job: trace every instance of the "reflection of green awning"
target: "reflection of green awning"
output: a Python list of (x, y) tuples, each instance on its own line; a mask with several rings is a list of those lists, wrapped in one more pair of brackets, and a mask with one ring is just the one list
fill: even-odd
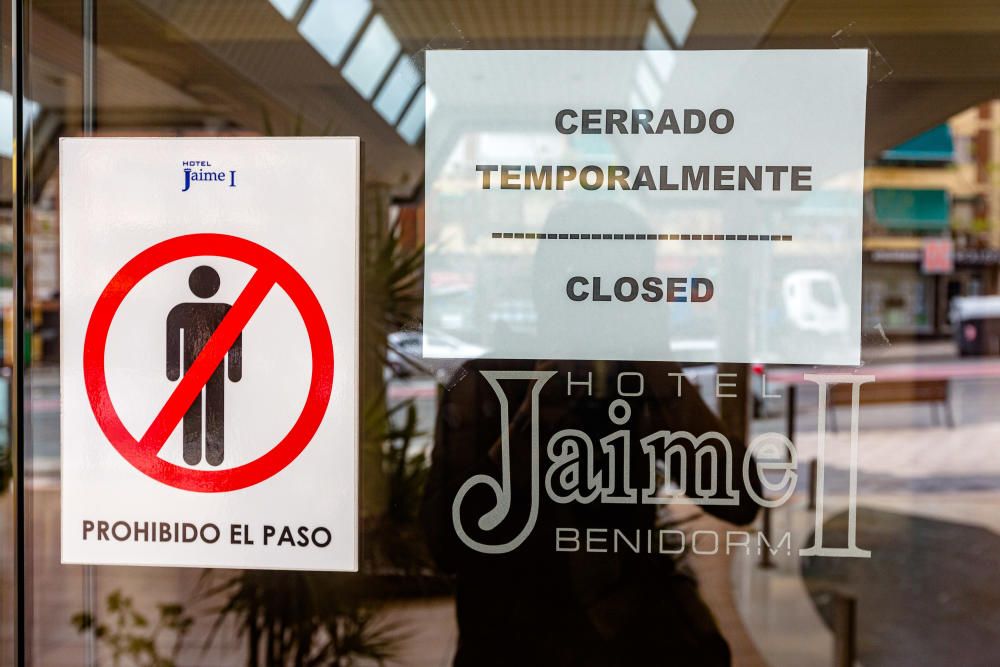
[(882, 160), (901, 160), (918, 161), (949, 162), (953, 160), (954, 150), (952, 137), (949, 126), (943, 123), (897, 146), (882, 153)]
[(944, 190), (891, 189), (874, 189), (874, 204), (876, 220), (881, 225), (889, 229), (904, 230), (938, 231), (947, 228), (949, 219), (949, 194)]

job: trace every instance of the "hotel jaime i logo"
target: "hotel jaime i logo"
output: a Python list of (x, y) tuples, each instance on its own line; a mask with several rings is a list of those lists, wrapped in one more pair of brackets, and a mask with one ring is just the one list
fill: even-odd
[(210, 161), (204, 160), (184, 160), (181, 164), (183, 170), (182, 175), (182, 185), (181, 192), (188, 192), (192, 187), (204, 184), (214, 184), (227, 187), (236, 187), (236, 170), (225, 170), (214, 167)]
[[(582, 428), (563, 428), (543, 441), (542, 387), (551, 381), (560, 386), (555, 395), (594, 397), (594, 373), (559, 373), (554, 370), (483, 370), (479, 372), (495, 395), (500, 435), (494, 465), (467, 478), (452, 498), (452, 523), (456, 535), (466, 547), (483, 554), (506, 554), (520, 547), (536, 529), (544, 500), (549, 516), (565, 520), (574, 513), (551, 510), (561, 505), (698, 505), (727, 522), (745, 525), (757, 514), (754, 505), (771, 510), (787, 503), (796, 489), (799, 473), (797, 446), (785, 435), (774, 431), (753, 436), (747, 446), (735, 445), (721, 431), (693, 432), (681, 429), (660, 429), (645, 435), (633, 432), (631, 400), (648, 395), (661, 405), (679, 405), (684, 391), (680, 373), (662, 374), (622, 371), (615, 380), (618, 396), (608, 405), (608, 418), (615, 428), (607, 434), (589, 433)], [(825, 419), (818, 420), (814, 486), (815, 508), (811, 544), (798, 549), (799, 556), (870, 558), (872, 552), (857, 545), (857, 477), (860, 386), (875, 380), (873, 375), (805, 373), (802, 380), (817, 387), (819, 415), (826, 415), (831, 386), (848, 384), (851, 394), (851, 420), (847, 495), (828, 498), (824, 484), (827, 462)], [(790, 554), (794, 538), (789, 530), (777, 535), (769, 531), (728, 530), (724, 532), (697, 530), (690, 536), (677, 527), (615, 528), (547, 524), (545, 537), (557, 552), (609, 553), (628, 550), (638, 553), (679, 554), (689, 540), (695, 554), (780, 551)], [(845, 506), (848, 516), (846, 543), (833, 544), (823, 530), (828, 514)], [(521, 382), (530, 387), (520, 408), (507, 396), (511, 386)], [(716, 377), (716, 399), (739, 397), (719, 390), (724, 373)], [(675, 478), (669, 486), (658, 478), (658, 471)], [(511, 428), (512, 422), (527, 419), (526, 428)], [(767, 395), (766, 376), (762, 376), (762, 393)], [(465, 505), (473, 493), (479, 497)]]

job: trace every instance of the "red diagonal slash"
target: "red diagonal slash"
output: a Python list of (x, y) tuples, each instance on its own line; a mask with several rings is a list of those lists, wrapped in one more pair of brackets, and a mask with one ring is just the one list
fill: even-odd
[(237, 338), (261, 304), (276, 281), (266, 272), (258, 269), (254, 274), (180, 381), (139, 442), (140, 451), (158, 453), (183, 416), (207, 383), (212, 374), (223, 360)]

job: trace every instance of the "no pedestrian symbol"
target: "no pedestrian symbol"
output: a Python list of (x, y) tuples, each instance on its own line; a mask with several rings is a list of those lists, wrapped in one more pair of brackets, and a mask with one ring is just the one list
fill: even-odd
[[(321, 424), (329, 403), (333, 384), (334, 358), (331, 334), (322, 307), (307, 283), (291, 265), (267, 248), (242, 238), (221, 234), (190, 234), (160, 242), (139, 253), (117, 272), (100, 295), (86, 329), (83, 356), (84, 381), (94, 416), (111, 445), (133, 466), (150, 477), (178, 489), (201, 492), (224, 492), (250, 487), (280, 472), (305, 449)], [(124, 425), (111, 400), (106, 377), (105, 359), (109, 328), (124, 299), (137, 284), (155, 270), (172, 262), (193, 257), (216, 257), (236, 260), (253, 267), (256, 271), (232, 305), (210, 304), (223, 307), (207, 315), (212, 322), (195, 349), (185, 347), (190, 359), (171, 361), (169, 349), (167, 375), (179, 381), (142, 436), (136, 440)], [(240, 379), (240, 336), (270, 291), (277, 287), (284, 291), (298, 310), (306, 329), (311, 353), (310, 384), (304, 406), (285, 436), (263, 455), (237, 467), (207, 470), (176, 465), (157, 455), (182, 419), (197, 418), (185, 425), (185, 461), (193, 466), (201, 460), (201, 411), (197, 403), (206, 392), (205, 458), (211, 466), (222, 462), (221, 422), (212, 425), (212, 388), (224, 386), (227, 365), (231, 381)], [(218, 287), (218, 274), (203, 266), (192, 273), (191, 286), (196, 296), (212, 295)], [(168, 323), (168, 346), (172, 344), (170, 331), (196, 315), (191, 310), (176, 309), (169, 316), (180, 320)], [(197, 432), (198, 440), (191, 442), (188, 432)], [(221, 393), (217, 408), (221, 417)]]

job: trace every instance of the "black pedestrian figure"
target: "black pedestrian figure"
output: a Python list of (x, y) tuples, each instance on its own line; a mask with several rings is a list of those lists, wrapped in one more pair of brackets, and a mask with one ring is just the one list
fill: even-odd
[[(183, 418), (183, 458), (188, 465), (197, 465), (202, 460), (202, 393), (205, 405), (204, 456), (209, 465), (219, 466), (224, 460), (224, 404), (225, 368), (231, 382), (239, 382), (242, 376), (242, 333), (235, 340), (224, 360), (219, 363), (203, 389), (194, 400)], [(166, 371), (168, 380), (177, 381), (181, 375), (180, 343), (183, 329), (183, 368), (186, 373), (231, 308), (231, 304), (219, 303), (194, 302), (179, 304), (170, 310), (167, 319)], [(214, 269), (208, 266), (199, 266), (190, 273), (189, 286), (193, 294), (203, 300), (216, 295), (220, 285), (220, 277)]]

